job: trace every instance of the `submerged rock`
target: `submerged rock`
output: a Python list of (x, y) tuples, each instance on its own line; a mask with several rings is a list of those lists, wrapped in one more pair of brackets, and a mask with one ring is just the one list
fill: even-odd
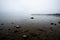
[(34, 17), (31, 17), (31, 19), (34, 19)]
[(17, 28), (22, 28), (18, 25), (14, 26)]
[(58, 22), (59, 23), (60, 25), (60, 22)]
[(53, 24), (56, 25), (58, 24)]
[(5, 25), (3, 23), (0, 25)]
[(51, 23), (51, 25), (54, 25), (54, 23)]
[(15, 24), (13, 22), (10, 24)]

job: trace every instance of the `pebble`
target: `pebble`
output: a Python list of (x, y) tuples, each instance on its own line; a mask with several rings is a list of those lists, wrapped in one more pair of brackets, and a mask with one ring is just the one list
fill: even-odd
[(27, 37), (27, 35), (23, 35), (23, 37)]
[(28, 39), (27, 35), (23, 35), (23, 39), (26, 40)]

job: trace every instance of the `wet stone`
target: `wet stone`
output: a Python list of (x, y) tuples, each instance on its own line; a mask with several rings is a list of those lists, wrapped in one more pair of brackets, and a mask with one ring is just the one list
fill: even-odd
[(5, 25), (3, 23), (0, 25)]
[(34, 19), (34, 17), (31, 17), (31, 19)]
[(58, 22), (59, 23), (60, 25), (60, 22)]
[(14, 27), (18, 28), (22, 28), (18, 25)]
[(28, 39), (27, 35), (24, 35), (22, 36), (24, 40), (27, 40)]
[(23, 37), (27, 37), (27, 35), (23, 35)]
[(51, 23), (51, 25), (54, 25), (54, 23)]
[(56, 25), (58, 24), (53, 24)]

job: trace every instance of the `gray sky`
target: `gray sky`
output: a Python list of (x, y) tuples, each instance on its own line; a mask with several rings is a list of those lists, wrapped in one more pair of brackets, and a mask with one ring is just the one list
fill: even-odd
[(11, 12), (22, 13), (33, 14), (37, 13), (35, 14), (41, 13), (39, 14), (50, 13), (60, 13), (60, 0), (0, 0), (0, 11), (3, 12)]

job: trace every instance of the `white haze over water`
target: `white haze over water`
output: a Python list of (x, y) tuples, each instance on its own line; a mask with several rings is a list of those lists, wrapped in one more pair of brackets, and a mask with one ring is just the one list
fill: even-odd
[[(60, 0), (0, 0), (0, 12), (13, 14), (17, 15), (15, 14), (45, 14), (48, 13), (46, 14), (53, 13), (60, 13)], [(0, 14), (1, 14), (2, 13), (0, 13)]]

